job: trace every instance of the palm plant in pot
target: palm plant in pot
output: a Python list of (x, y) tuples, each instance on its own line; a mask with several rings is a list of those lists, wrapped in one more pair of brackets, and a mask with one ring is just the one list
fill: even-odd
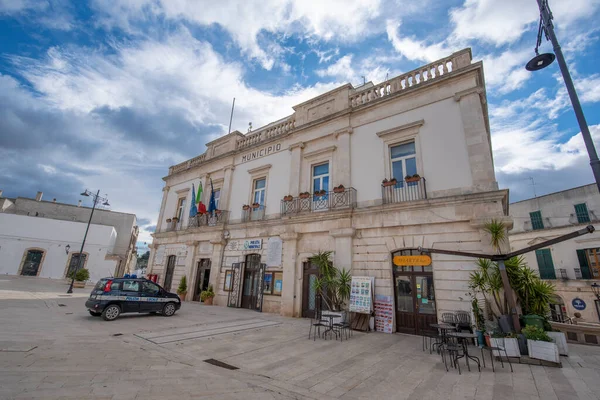
[(330, 251), (320, 252), (314, 255), (308, 260), (312, 263), (319, 269), (319, 276), (314, 282), (314, 287), (316, 295), (320, 297), (324, 304), (324, 308), (330, 311), (342, 312), (350, 295), (351, 281), (352, 277), (349, 271), (336, 269), (330, 259), (331, 252)]
[(214, 290), (212, 285), (209, 285), (207, 289), (207, 290), (202, 291), (200, 295), (202, 302), (206, 305), (212, 305), (213, 303), (213, 299), (215, 296)]
[(185, 275), (181, 278), (177, 291), (178, 296), (179, 295), (181, 301), (184, 301), (187, 294), (187, 279)]

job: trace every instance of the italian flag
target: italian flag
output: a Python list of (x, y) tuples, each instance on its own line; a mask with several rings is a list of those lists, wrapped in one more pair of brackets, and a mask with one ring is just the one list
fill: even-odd
[(197, 209), (199, 214), (205, 214), (206, 212), (206, 207), (202, 202), (202, 193), (203, 191), (202, 182), (200, 182), (198, 188), (197, 196), (196, 197), (196, 201), (198, 202)]

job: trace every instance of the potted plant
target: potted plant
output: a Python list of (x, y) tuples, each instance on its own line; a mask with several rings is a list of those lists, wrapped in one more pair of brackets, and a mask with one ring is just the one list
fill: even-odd
[(342, 319), (345, 315), (344, 310), (347, 301), (350, 297), (350, 290), (352, 277), (349, 271), (344, 269), (340, 270), (333, 266), (330, 257), (332, 253), (327, 251), (317, 253), (310, 258), (310, 262), (317, 266), (321, 275), (314, 281), (313, 286), (315, 292), (321, 299), (323, 303), (323, 309), (326, 311), (332, 311), (338, 313), (342, 312)]
[(252, 204), (252, 208), (255, 209), (259, 208), (260, 206), (260, 204), (256, 202)]
[(250, 209), (250, 206), (246, 204), (242, 206), (242, 208), (245, 212), (246, 211)]
[(205, 305), (212, 305), (213, 303), (213, 299), (215, 296), (214, 290), (212, 285), (209, 285), (207, 290), (202, 291), (200, 295), (200, 297), (202, 301)]
[(179, 218), (177, 217), (173, 217), (172, 220), (174, 222), (178, 222), (179, 220)]
[(74, 276), (74, 280), (73, 287), (76, 288), (85, 288), (85, 284), (88, 279), (89, 281), (89, 273), (88, 269), (84, 268), (79, 268), (76, 273), (71, 272), (68, 277), (69, 279), (73, 279), (73, 275)]
[(384, 187), (388, 187), (393, 186), (397, 184), (397, 182), (396, 178), (392, 178), (391, 180), (385, 179), (382, 182), (382, 184)]
[(310, 197), (310, 193), (308, 192), (303, 192), (299, 194), (299, 197), (302, 199), (306, 199)]
[(291, 195), (287, 195), (285, 196), (284, 196), (283, 200), (287, 202), (290, 201), (294, 200), (293, 199), (293, 196)]
[(408, 175), (405, 177), (405, 181), (408, 182), (417, 182), (421, 180), (421, 178), (419, 174), (415, 174), (413, 175)]
[(345, 187), (344, 186), (340, 184), (340, 185), (336, 187), (333, 189), (334, 193), (343, 193), (345, 191)]
[(166, 219), (167, 224), (168, 223), (171, 223), (173, 221), (171, 220), (173, 219), (170, 218)]
[(536, 326), (528, 325), (522, 331), (527, 339), (527, 343), (529, 355), (532, 358), (558, 363), (560, 362), (559, 354), (557, 345), (552, 340), (543, 330)]
[(477, 336), (478, 344), (480, 346), (484, 345), (485, 322), (484, 318), (483, 313), (479, 305), (477, 298), (472, 294), (472, 309), (475, 320), (475, 332)]
[(215, 214), (218, 215), (222, 214), (222, 210), (218, 209), (216, 211), (215, 209)]
[(320, 190), (316, 192), (315, 191), (315, 195), (319, 196), (323, 196), (326, 195), (327, 192), (324, 190)]
[(187, 280), (185, 274), (181, 279), (177, 290), (177, 294), (179, 295), (181, 301), (184, 301), (187, 294)]

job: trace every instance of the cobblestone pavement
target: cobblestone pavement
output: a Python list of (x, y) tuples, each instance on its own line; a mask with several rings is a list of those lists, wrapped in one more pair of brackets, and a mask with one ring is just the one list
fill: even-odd
[[(563, 368), (514, 365), (514, 374), (499, 365), (494, 374), (490, 368), (468, 372), (463, 364), (463, 375), (452, 369), (447, 373), (438, 355), (421, 351), (421, 338), (409, 335), (372, 333), (357, 333), (348, 341), (307, 340), (308, 321), (221, 307), (213, 307), (187, 302), (175, 316), (168, 318), (157, 315), (126, 315), (111, 323), (88, 315), (83, 304), (91, 288), (79, 289), (70, 297), (65, 294), (67, 285), (62, 282), (36, 278), (20, 278), (1, 276), (0, 281), (0, 399), (330, 399), (334, 398), (365, 399), (600, 399), (600, 348), (570, 344), (570, 357), (562, 359)], [(231, 371), (205, 362), (209, 357), (239, 368)]]

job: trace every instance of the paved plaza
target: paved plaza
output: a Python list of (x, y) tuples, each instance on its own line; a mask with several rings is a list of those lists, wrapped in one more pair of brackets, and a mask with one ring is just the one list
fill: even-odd
[[(600, 348), (570, 344), (570, 357), (562, 359), (563, 369), (515, 364), (513, 373), (498, 366), (494, 374), (489, 366), (479, 374), (475, 368), (469, 373), (464, 365), (462, 376), (455, 370), (446, 371), (440, 357), (421, 350), (421, 338), (409, 335), (373, 333), (357, 333), (348, 341), (307, 340), (309, 320), (295, 319), (243, 310), (186, 303), (174, 317), (126, 315), (111, 323), (89, 316), (83, 304), (91, 289), (76, 289), (73, 295), (65, 295), (67, 287), (63, 282), (34, 278), (20, 278), (1, 276), (0, 281), (0, 399), (329, 399), (335, 398), (354, 399), (600, 399)], [(214, 359), (238, 368), (231, 370), (206, 363), (206, 359)]]

